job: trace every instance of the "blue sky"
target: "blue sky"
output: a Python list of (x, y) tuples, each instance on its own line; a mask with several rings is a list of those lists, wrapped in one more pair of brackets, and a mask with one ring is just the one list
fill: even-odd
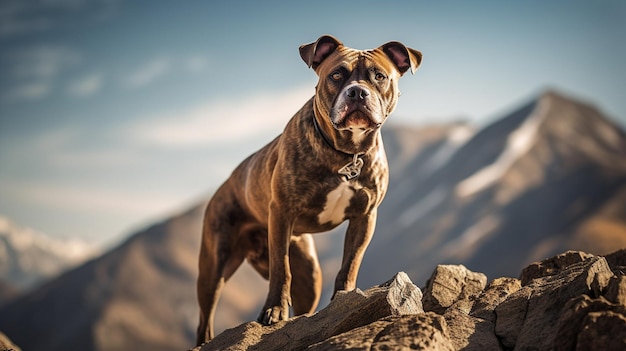
[(626, 125), (626, 69), (622, 66), (626, 59), (626, 3), (622, 1), (412, 1), (360, 2), (207, 1), (45, 0), (39, 1), (0, 1), (0, 214), (58, 237), (81, 237), (97, 244), (110, 243), (164, 215), (175, 213), (205, 196), (219, 185), (239, 161), (279, 133), (289, 118), (312, 95), (317, 76), (300, 59), (297, 48), (328, 32), (349, 46), (362, 49), (372, 48), (395, 39), (423, 52), (423, 64), (413, 77), (408, 73), (400, 83), (403, 94), (390, 123), (426, 124), (466, 119), (482, 125), (551, 87), (597, 105), (612, 118)]

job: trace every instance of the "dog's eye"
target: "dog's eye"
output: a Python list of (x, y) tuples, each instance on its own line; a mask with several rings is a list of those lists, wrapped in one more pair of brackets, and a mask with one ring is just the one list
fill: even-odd
[(337, 71), (331, 73), (330, 78), (335, 81), (339, 81), (339, 80), (343, 79), (343, 74), (341, 72)]
[(375, 74), (375, 80), (378, 81), (382, 81), (387, 78), (386, 77), (385, 75), (379, 72)]

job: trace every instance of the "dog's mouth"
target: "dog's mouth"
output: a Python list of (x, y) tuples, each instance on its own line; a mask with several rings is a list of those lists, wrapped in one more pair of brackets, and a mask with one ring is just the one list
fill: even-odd
[(349, 129), (350, 130), (358, 130), (365, 131), (380, 128), (381, 123), (375, 121), (376, 119), (366, 106), (352, 106), (346, 105), (343, 109), (337, 112), (337, 118), (333, 119), (335, 122), (333, 124), (336, 129), (341, 130)]

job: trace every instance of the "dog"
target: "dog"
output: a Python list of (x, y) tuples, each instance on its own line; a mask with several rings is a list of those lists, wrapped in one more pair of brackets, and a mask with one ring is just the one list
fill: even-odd
[(322, 290), (321, 270), (311, 234), (327, 231), (348, 220), (341, 267), (335, 279), (334, 291), (355, 289), (359, 266), (374, 232), (378, 208), (386, 192), (388, 181), (388, 167), (380, 128), (395, 108), (399, 95), (398, 80), (407, 71), (415, 72), (423, 59), (420, 52), (393, 41), (371, 50), (358, 50), (347, 47), (329, 34), (312, 43), (300, 46), (300, 57), (319, 77), (314, 96), (291, 118), (281, 135), (243, 161), (216, 192), (206, 207), (200, 253), (197, 291), (200, 313), (197, 340), (198, 346), (214, 337), (213, 320), (215, 309), (223, 286), (245, 259), (265, 278), (269, 280), (269, 293), (257, 321), (267, 325), (289, 318), (289, 305), (296, 315), (314, 313)]

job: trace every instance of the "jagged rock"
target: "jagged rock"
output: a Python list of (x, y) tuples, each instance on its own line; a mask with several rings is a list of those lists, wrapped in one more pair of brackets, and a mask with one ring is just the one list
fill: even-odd
[(424, 292), (423, 304), (425, 311), (431, 311), (442, 314), (455, 303), (455, 307), (468, 313), (470, 312), (475, 298), (482, 292), (486, 285), (487, 281), (487, 277), (482, 273), (473, 272), (462, 265), (438, 265), (427, 283), (427, 286)]
[(559, 318), (556, 336), (554, 340), (554, 351), (579, 350), (626, 350), (626, 307), (621, 305), (611, 303), (602, 297), (593, 299), (586, 295), (582, 295), (570, 300), (564, 307), (564, 312)]
[(4, 333), (0, 332), (0, 351), (21, 351), (21, 349), (14, 344), (13, 343)]
[(421, 301), (422, 297), (421, 290), (413, 284), (405, 273), (399, 272), (391, 280), (381, 285), (363, 291), (339, 292), (326, 308), (311, 316), (301, 316), (269, 326), (264, 326), (255, 322), (250, 322), (224, 332), (202, 347), (201, 351), (216, 350), (298, 350), (356, 328), (369, 324), (386, 317), (416, 314), (423, 312)]
[(482, 351), (487, 350), (501, 350), (500, 344), (495, 334), (495, 324), (491, 321), (469, 315), (461, 310), (452, 307), (448, 309), (444, 315), (448, 328), (451, 341), (455, 350), (466, 350), (464, 351), (478, 350)]
[(462, 349), (467, 351), (476, 350), (502, 350), (501, 345), (495, 334), (495, 324), (496, 316), (494, 311), (496, 307), (510, 295), (520, 289), (520, 280), (513, 278), (496, 278), (487, 287), (475, 300), (469, 314), (462, 309), (456, 308), (458, 306), (467, 306), (467, 300), (463, 300), (462, 304), (456, 301), (445, 311), (444, 316), (447, 323), (451, 340), (456, 350)]
[(531, 280), (555, 274), (564, 268), (576, 263), (582, 262), (587, 259), (593, 257), (593, 255), (578, 251), (568, 251), (566, 252), (539, 262), (535, 262), (523, 269), (520, 275), (521, 284), (524, 286), (528, 284)]
[(613, 272), (617, 275), (622, 275), (626, 274), (626, 249), (622, 249), (605, 256), (605, 260), (606, 259)]
[(626, 317), (622, 314), (614, 313), (615, 312), (593, 312), (588, 314), (583, 322), (583, 325), (577, 340), (576, 350), (626, 350)]
[(422, 314), (388, 317), (370, 324), (336, 336), (327, 340), (310, 346), (307, 351), (360, 350), (366, 351), (373, 350), (433, 350), (450, 351), (455, 349), (449, 338), (447, 325), (443, 317), (432, 312), (427, 312)]
[(611, 267), (605, 258), (580, 252), (569, 252), (532, 264), (523, 271), (519, 278), (495, 278), (485, 289), (486, 277), (461, 266), (437, 266), (428, 282), (423, 297), (419, 288), (413, 285), (406, 274), (400, 272), (389, 282), (364, 291), (340, 292), (328, 307), (311, 316), (302, 316), (265, 327), (253, 321), (226, 331), (196, 350), (304, 350), (315, 351), (338, 350), (462, 350), (466, 351), (505, 350), (626, 350), (626, 277), (619, 268), (624, 258), (623, 250), (611, 255)]
[(608, 285), (606, 293), (604, 294), (605, 298), (611, 302), (622, 305), (626, 307), (626, 276), (621, 275), (619, 276), (615, 276), (611, 278)]
[[(519, 290), (511, 295), (495, 309), (497, 316), (495, 332), (505, 348), (527, 349), (534, 348), (543, 349), (551, 349), (559, 326), (556, 322), (561, 314), (565, 312), (564, 307), (570, 299), (583, 295), (598, 297), (613, 275), (605, 258), (593, 256), (581, 262), (575, 263), (563, 268), (559, 273), (533, 279)], [(559, 261), (553, 257), (545, 262)]]
[(473, 316), (487, 320), (495, 324), (496, 317), (495, 312), (495, 308), (511, 294), (517, 292), (521, 287), (521, 282), (519, 279), (504, 277), (494, 279), (480, 295), (475, 302), (470, 313)]

